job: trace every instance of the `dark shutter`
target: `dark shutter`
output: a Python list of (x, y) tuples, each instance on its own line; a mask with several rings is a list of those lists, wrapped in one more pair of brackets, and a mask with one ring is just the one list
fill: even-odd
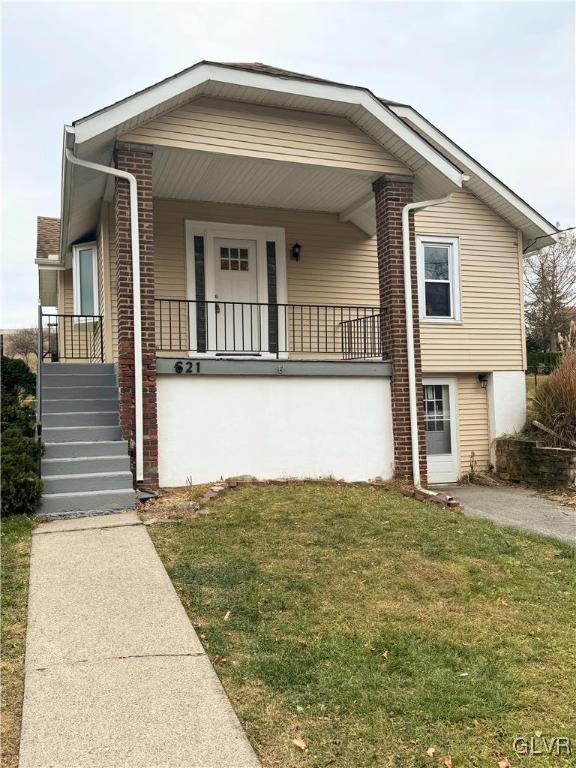
[(207, 348), (207, 312), (205, 283), (205, 269), (204, 236), (194, 236), (194, 258), (196, 301), (196, 325), (197, 343), (196, 350), (199, 352), (206, 352)]
[(268, 304), (268, 339), (269, 351), (276, 354), (279, 352), (278, 335), (278, 318), (277, 293), (276, 245), (275, 241), (267, 241), (266, 246), (267, 268)]

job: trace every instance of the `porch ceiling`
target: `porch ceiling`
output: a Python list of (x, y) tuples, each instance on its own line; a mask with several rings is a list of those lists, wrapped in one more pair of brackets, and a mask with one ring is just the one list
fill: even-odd
[[(378, 177), (378, 173), (242, 157), (209, 153), (198, 151), (155, 148), (153, 169), (153, 192), (155, 197), (186, 199), (337, 213), (350, 212), (350, 221), (372, 206), (372, 182)], [(368, 234), (374, 234), (371, 226)], [(356, 223), (362, 226), (360, 219)]]

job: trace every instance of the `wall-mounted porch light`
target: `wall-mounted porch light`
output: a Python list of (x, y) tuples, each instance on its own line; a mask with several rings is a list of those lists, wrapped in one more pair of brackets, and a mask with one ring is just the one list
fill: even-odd
[(482, 373), (478, 374), (478, 380), (482, 388), (486, 389), (488, 384), (489, 374), (485, 373)]
[(293, 260), (298, 262), (300, 259), (301, 252), (302, 246), (298, 243), (296, 243), (291, 246), (290, 253), (291, 253), (291, 257)]

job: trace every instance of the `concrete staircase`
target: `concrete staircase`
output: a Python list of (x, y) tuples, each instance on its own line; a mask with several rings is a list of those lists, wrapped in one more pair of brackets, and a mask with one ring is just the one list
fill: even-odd
[(40, 515), (54, 517), (80, 516), (135, 508), (135, 496), (130, 468), (127, 442), (122, 440), (118, 414), (118, 398), (114, 364), (63, 364), (43, 364), (42, 375), (42, 438), (45, 448), (41, 468), (44, 489), (40, 511)]

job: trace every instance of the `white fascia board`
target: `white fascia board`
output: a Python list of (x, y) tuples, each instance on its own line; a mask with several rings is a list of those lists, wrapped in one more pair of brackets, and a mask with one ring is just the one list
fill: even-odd
[(49, 260), (45, 258), (36, 258), (35, 262), (38, 266), (40, 271), (61, 271), (65, 269), (64, 264), (59, 260)]
[(73, 141), (75, 132), (73, 127), (65, 125), (63, 135), (62, 161), (61, 182), (61, 202), (60, 217), (61, 221), (60, 234), (60, 259), (65, 262), (68, 249), (68, 236), (71, 187), (71, 175), (73, 171), (72, 165), (66, 161), (66, 150)]
[(82, 144), (107, 131), (111, 131), (119, 125), (208, 81), (212, 81), (245, 87), (314, 98), (361, 106), (448, 178), (456, 187), (462, 187), (462, 174), (458, 169), (425, 141), (410, 127), (366, 90), (343, 86), (282, 78), (260, 73), (248, 72), (204, 64), (132, 97), (119, 104), (78, 122), (74, 125), (76, 144)]
[(406, 106), (392, 107), (397, 115), (410, 121), (427, 136), (438, 144), (455, 158), (455, 160), (489, 186), (498, 194), (542, 231), (542, 234), (553, 236), (557, 233), (557, 229), (548, 222), (503, 184), (456, 145), (411, 107)]

